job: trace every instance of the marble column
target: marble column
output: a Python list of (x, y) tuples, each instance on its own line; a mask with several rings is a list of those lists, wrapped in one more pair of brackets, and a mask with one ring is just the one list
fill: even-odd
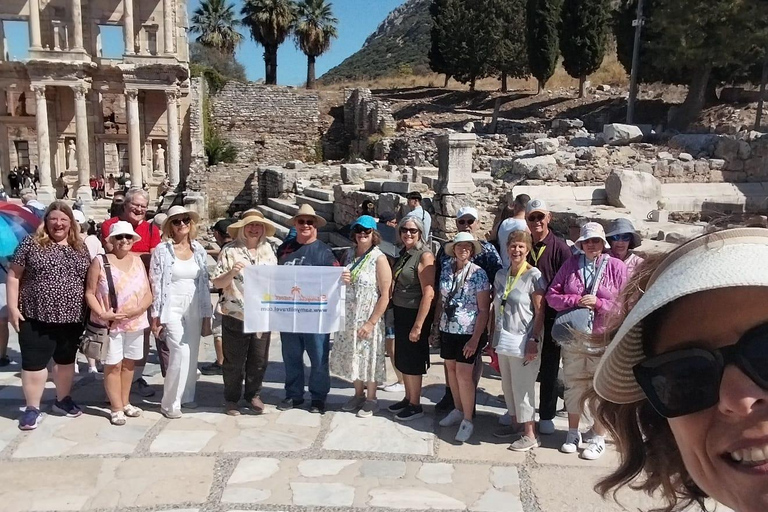
[(81, 0), (72, 0), (73, 35), (74, 40), (73, 49), (75, 51), (84, 51), (83, 38), (83, 26)]
[(135, 51), (134, 21), (133, 18), (133, 0), (123, 0), (123, 25), (124, 33), (125, 55), (133, 55)]
[(175, 37), (175, 33), (173, 19), (173, 14), (174, 4), (173, 0), (163, 0), (164, 37), (164, 54), (171, 55), (175, 53), (174, 43)]
[(168, 137), (167, 143), (168, 157), (168, 176), (172, 190), (176, 189), (180, 181), (179, 121), (178, 110), (178, 103), (179, 91), (175, 89), (166, 90)]
[(47, 106), (46, 91), (45, 85), (33, 85), (32, 89), (35, 95), (36, 105), (36, 130), (38, 150), (38, 167), (40, 176), (40, 180), (37, 191), (38, 199), (46, 205), (55, 199), (55, 193), (52, 184), (50, 153), (50, 145)]
[(132, 186), (141, 187), (143, 179), (142, 175), (141, 154), (141, 135), (139, 117), (138, 94), (138, 89), (133, 89), (129, 88), (125, 90), (126, 98), (126, 107), (128, 122), (128, 133), (129, 139), (128, 143), (129, 163), (129, 169)]
[(36, 50), (42, 50), (41, 37), (40, 14), (40, 9), (39, 0), (29, 0), (29, 7), (30, 12), (29, 17), (29, 28), (31, 43), (31, 49)]
[(91, 141), (88, 132), (87, 99), (88, 88), (85, 84), (80, 84), (73, 87), (75, 100), (76, 136), (78, 176), (78, 180), (77, 197), (87, 202), (92, 201), (92, 193), (89, 182), (91, 169), (90, 167), (89, 154)]

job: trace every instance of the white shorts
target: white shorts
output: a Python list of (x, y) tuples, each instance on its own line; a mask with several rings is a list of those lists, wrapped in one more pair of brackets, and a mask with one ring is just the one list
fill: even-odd
[(106, 365), (115, 365), (119, 363), (124, 359), (135, 360), (141, 360), (144, 355), (144, 351), (143, 330), (132, 332), (124, 332), (110, 333), (110, 341), (107, 350), (106, 359), (101, 362)]

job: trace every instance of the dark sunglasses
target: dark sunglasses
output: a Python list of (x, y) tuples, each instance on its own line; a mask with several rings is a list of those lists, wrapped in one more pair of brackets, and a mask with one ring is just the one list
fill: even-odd
[(372, 229), (368, 228), (364, 228), (359, 226), (356, 226), (353, 230), (354, 235), (355, 234), (370, 234), (372, 233)]
[(533, 214), (527, 217), (528, 222), (538, 222), (543, 221), (546, 216), (546, 215), (540, 213), (538, 214)]
[(182, 218), (177, 218), (172, 220), (172, 225), (177, 226), (179, 226), (183, 224), (188, 226), (191, 222), (191, 218), (189, 217), (184, 217)]
[(400, 229), (400, 233), (403, 234), (408, 234), (415, 235), (419, 233), (419, 229), (415, 228), (411, 228), (401, 227)]
[(581, 243), (599, 244), (603, 244), (603, 240), (601, 238), (597, 237), (593, 237), (585, 240)]
[(614, 242), (619, 242), (621, 241), (628, 242), (632, 241), (633, 237), (634, 236), (630, 233), (621, 233), (623, 234), (613, 235), (608, 238), (609, 241)]
[(132, 241), (133, 240), (133, 236), (128, 234), (118, 234), (120, 235), (115, 235), (113, 238), (117, 241), (128, 240)]
[(297, 224), (302, 225), (313, 226), (315, 222), (314, 220), (306, 219), (297, 219)]
[(635, 366), (633, 370), (636, 379), (651, 404), (662, 417), (674, 418), (702, 411), (715, 406), (719, 401), (721, 383), (725, 367), (732, 363), (763, 389), (768, 391), (768, 322), (746, 332), (735, 344), (713, 350), (698, 348), (690, 348), (673, 351), (648, 358)]
[(457, 220), (457, 224), (462, 226), (467, 225), (472, 225), (475, 221), (475, 219), (470, 219), (466, 220), (462, 219), (458, 219), (460, 220)]

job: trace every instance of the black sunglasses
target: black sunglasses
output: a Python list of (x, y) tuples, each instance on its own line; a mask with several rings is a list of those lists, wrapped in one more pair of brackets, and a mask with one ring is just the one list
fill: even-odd
[(181, 224), (188, 225), (192, 222), (190, 217), (184, 217), (182, 218), (177, 218), (172, 220), (172, 225), (176, 226), (180, 226)]
[(419, 229), (415, 228), (411, 228), (401, 227), (400, 229), (400, 233), (403, 234), (408, 234), (415, 235), (419, 233)]
[(370, 234), (372, 233), (372, 229), (368, 228), (364, 228), (359, 226), (356, 226), (353, 230), (354, 235), (355, 234)]
[(476, 220), (472, 218), (470, 219), (458, 219), (457, 222), (458, 225), (472, 225), (475, 221)]
[(746, 332), (735, 344), (713, 350), (698, 348), (690, 348), (673, 351), (648, 358), (633, 368), (635, 378), (651, 404), (662, 417), (674, 418), (705, 410), (716, 405), (720, 398), (720, 387), (725, 367), (732, 363), (763, 389), (768, 391), (768, 322)]
[(297, 219), (297, 224), (302, 225), (313, 226), (315, 222), (313, 221), (315, 220), (307, 219)]
[(624, 234), (613, 235), (609, 237), (608, 236), (608, 240), (614, 242), (623, 241), (628, 242), (632, 241), (633, 237), (634, 236), (630, 233), (622, 233)]
[(531, 222), (538, 222), (543, 221), (546, 216), (546, 215), (540, 213), (538, 214), (533, 214), (527, 217), (527, 220)]
[(116, 235), (113, 237), (116, 241), (129, 240), (133, 241), (133, 236), (129, 234), (118, 234), (120, 235)]

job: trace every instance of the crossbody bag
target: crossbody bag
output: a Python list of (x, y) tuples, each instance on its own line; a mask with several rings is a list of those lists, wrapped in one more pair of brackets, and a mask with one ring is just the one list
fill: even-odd
[[(592, 333), (595, 313), (593, 309), (582, 307), (577, 307), (557, 313), (552, 330), (552, 339), (561, 346), (570, 345), (578, 335), (588, 335)], [(585, 295), (595, 295), (603, 276), (609, 257), (605, 256), (598, 269), (594, 281), (588, 291), (585, 287)]]
[[(80, 339), (79, 351), (87, 357), (94, 359), (101, 360), (106, 358), (109, 342), (109, 334), (111, 325), (104, 326), (91, 322), (90, 308), (86, 306), (84, 326), (84, 332)], [(99, 255), (103, 261), (108, 287), (108, 300), (107, 309), (116, 308), (118, 303), (110, 264), (106, 254)]]

